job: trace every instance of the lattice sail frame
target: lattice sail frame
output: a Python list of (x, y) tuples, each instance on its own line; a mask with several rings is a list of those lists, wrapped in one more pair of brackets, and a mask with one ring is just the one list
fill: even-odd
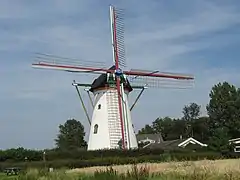
[[(131, 72), (134, 72), (147, 73), (148, 75), (140, 76), (142, 75), (128, 75), (127, 78), (131, 85), (134, 86), (142, 86), (154, 88), (170, 88), (185, 89), (194, 87), (194, 80), (192, 75), (188, 74), (181, 74), (165, 72), (153, 71), (147, 70), (131, 69), (130, 73)], [(154, 77), (154, 74), (158, 75), (159, 74), (165, 75), (166, 77)], [(179, 78), (174, 76), (176, 76), (183, 77), (181, 76), (190, 77), (188, 78)], [(168, 78), (167, 76), (171, 77), (172, 78)], [(149, 75), (153, 75), (151, 76), (147, 76)]]
[(124, 14), (122, 9), (118, 9), (113, 6), (110, 6), (110, 17), (111, 29), (112, 41), (113, 51), (115, 51), (114, 55), (113, 53), (113, 59), (115, 64), (116, 62), (118, 67), (119, 65), (119, 68), (123, 68), (126, 67), (126, 62), (125, 49), (125, 45), (124, 34), (125, 36), (124, 29)]
[(58, 56), (50, 54), (40, 53), (34, 53), (36, 54), (35, 59), (35, 61), (39, 63), (43, 63), (59, 65), (68, 65), (77, 66), (92, 67), (107, 68), (106, 62), (90, 61), (83, 60), (72, 58)]

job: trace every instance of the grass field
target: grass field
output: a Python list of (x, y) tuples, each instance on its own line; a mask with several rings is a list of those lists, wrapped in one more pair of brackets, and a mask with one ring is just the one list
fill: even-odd
[(9, 180), (13, 180), (19, 177), (17, 176), (8, 176), (4, 173), (0, 173), (0, 180), (6, 180), (4, 179)]
[(6, 179), (33, 180), (41, 179), (42, 180), (55, 180), (59, 179), (66, 180), (81, 180), (145, 180), (236, 180), (240, 180), (240, 159), (230, 159), (228, 160), (222, 160), (210, 161), (208, 160), (192, 162), (180, 162), (158, 163), (149, 163), (134, 165), (127, 165), (107, 167), (95, 167), (78, 169), (66, 170), (57, 170), (51, 173), (47, 172), (43, 170), (32, 169), (18, 176), (7, 176), (3, 174), (0, 174), (0, 180)]
[[(192, 170), (197, 170), (202, 172), (204, 171), (205, 172), (209, 171), (212, 173), (223, 173), (231, 171), (238, 172), (240, 172), (240, 159), (225, 159), (223, 160), (218, 160), (214, 161), (208, 160), (196, 161), (176, 162), (156, 163), (148, 163), (138, 164), (138, 170), (142, 168), (147, 167), (150, 173), (172, 173), (170, 172), (187, 173), (194, 171)], [(70, 170), (67, 172), (77, 173), (92, 174), (97, 170), (101, 170), (101, 171), (106, 169), (106, 167), (102, 167), (100, 166), (98, 167), (93, 167), (77, 169)], [(112, 166), (114, 170), (115, 170), (120, 173), (125, 173), (133, 168), (132, 167), (131, 165), (119, 165), (117, 166)]]

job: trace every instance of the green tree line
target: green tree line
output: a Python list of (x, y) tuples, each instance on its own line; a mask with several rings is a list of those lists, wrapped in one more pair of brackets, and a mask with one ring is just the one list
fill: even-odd
[(153, 124), (148, 124), (137, 133), (141, 134), (156, 133), (161, 133), (164, 140), (170, 140), (177, 139), (181, 136), (184, 138), (193, 137), (196, 139), (208, 144), (213, 150), (220, 151), (226, 150), (231, 147), (229, 147), (229, 139), (240, 138), (240, 89), (232, 85), (227, 82), (222, 82), (224, 83), (219, 83), (213, 86), (209, 94), (209, 102), (206, 107), (207, 116), (201, 116), (200, 105), (195, 103), (191, 103), (185, 106), (182, 111), (183, 115), (181, 118), (177, 119), (169, 118), (171, 117), (158, 118), (151, 123)]
[[(147, 125), (137, 133), (161, 133), (164, 139), (167, 140), (177, 139), (181, 136), (184, 138), (193, 137), (209, 145), (211, 151), (221, 152), (229, 149), (228, 144), (228, 140), (230, 139), (239, 137), (240, 133), (240, 89), (226, 82), (222, 82), (213, 86), (209, 94), (210, 99), (206, 109), (208, 113), (206, 117), (201, 116), (200, 107), (197, 103), (191, 103), (183, 108), (183, 116), (178, 119), (173, 119), (169, 117), (162, 118), (158, 118), (151, 123), (153, 124)], [(58, 159), (78, 159), (82, 160), (99, 158), (116, 157), (129, 157), (129, 158), (141, 156), (157, 156), (160, 154), (164, 154), (164, 150), (157, 149), (155, 150), (147, 150), (141, 149), (134, 151), (108, 150), (110, 151), (86, 151), (86, 147), (87, 143), (84, 139), (85, 134), (83, 125), (78, 121), (74, 119), (68, 119), (63, 125), (59, 125), (59, 133), (55, 140), (56, 144), (56, 148), (48, 150), (34, 151), (36, 150), (28, 150), (23, 148), (0, 150), (0, 162), (39, 161), (43, 161), (44, 158), (48, 161), (52, 161)], [(178, 149), (182, 153), (187, 152), (182, 150)]]

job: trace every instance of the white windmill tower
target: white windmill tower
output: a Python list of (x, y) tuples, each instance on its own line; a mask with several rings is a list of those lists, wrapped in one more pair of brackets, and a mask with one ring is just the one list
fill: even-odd
[[(33, 67), (38, 68), (61, 70), (70, 72), (91, 73), (102, 74), (97, 78), (96, 78), (92, 84), (82, 84), (74, 82), (73, 84), (76, 88), (90, 125), (90, 128), (88, 144), (88, 150), (109, 149), (120, 148), (125, 149), (138, 148), (138, 145), (134, 131), (130, 113), (146, 86), (147, 87), (169, 87), (186, 88), (191, 86), (194, 78), (190, 75), (167, 73), (161, 73), (158, 71), (151, 71), (132, 69), (133, 70), (122, 71), (122, 68), (125, 67), (124, 31), (123, 24), (123, 16), (122, 11), (110, 5), (110, 18), (114, 65), (110, 69), (103, 68), (84, 66), (79, 62), (78, 64), (58, 58), (55, 56), (40, 54), (42, 55), (41, 60), (36, 63), (32, 64)], [(93, 107), (92, 117), (90, 117), (87, 112), (79, 90), (77, 86), (90, 87), (89, 91), (94, 95), (93, 101), (90, 96)], [(141, 89), (141, 91), (131, 107), (129, 105), (128, 99), (129, 93), (134, 89)]]

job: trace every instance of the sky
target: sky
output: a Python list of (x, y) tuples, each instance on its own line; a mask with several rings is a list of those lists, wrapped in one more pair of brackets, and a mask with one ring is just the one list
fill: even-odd
[[(240, 39), (240, 2), (236, 0), (186, 0), (182, 1), (174, 0), (170, 1), (158, 0), (111, 0), (54, 0), (50, 1), (46, 0), (37, 1), (23, 0), (0, 0), (0, 80), (1, 84), (0, 93), (0, 149), (22, 147), (36, 149), (51, 148), (55, 146), (54, 140), (57, 136), (59, 124), (63, 124), (68, 118), (74, 118), (82, 122), (85, 127), (87, 140), (89, 127), (75, 89), (71, 84), (73, 80), (83, 83), (91, 83), (96, 76), (70, 73), (59, 71), (34, 69), (30, 66), (36, 59), (36, 53), (43, 53), (82, 60), (104, 62), (108, 67), (112, 65), (112, 52), (109, 19), (109, 5), (112, 4), (125, 10), (125, 41), (127, 65), (126, 69), (143, 69), (194, 74), (195, 78), (194, 88), (184, 90), (159, 88), (147, 89), (133, 111), (132, 116), (136, 131), (157, 118), (167, 116), (177, 118), (182, 116), (182, 108), (193, 101), (201, 106), (202, 115), (206, 115), (206, 105), (209, 101), (209, 92), (214, 84), (225, 81), (240, 87), (239, 75)], [(82, 92), (89, 112), (91, 107), (86, 92)], [(138, 92), (133, 92), (130, 98), (131, 103), (134, 99)]]

